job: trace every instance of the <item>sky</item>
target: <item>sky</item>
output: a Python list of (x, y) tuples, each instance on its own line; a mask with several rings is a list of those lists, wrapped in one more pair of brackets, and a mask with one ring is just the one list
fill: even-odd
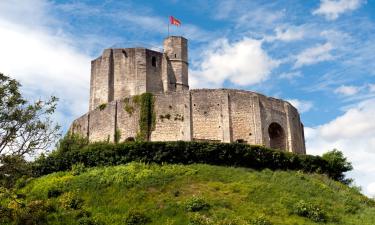
[(23, 94), (30, 100), (45, 99), (52, 95), (59, 97), (59, 106), (54, 118), (66, 130), (74, 119), (88, 111), (90, 61), (100, 55), (105, 48), (116, 47), (144, 47), (162, 50), (162, 41), (168, 34), (168, 16), (173, 15), (181, 21), (181, 27), (170, 27), (171, 35), (181, 35), (189, 39), (189, 83), (191, 88), (232, 88), (256, 91), (266, 95), (287, 100), (298, 109), (305, 127), (307, 154), (320, 155), (335, 148), (343, 152), (355, 169), (348, 174), (367, 196), (375, 196), (375, 0), (282, 0), (268, 1), (214, 0), (210, 1), (154, 0), (145, 1), (131, 0), (124, 1), (68, 0), (0, 0), (0, 72), (21, 81)]

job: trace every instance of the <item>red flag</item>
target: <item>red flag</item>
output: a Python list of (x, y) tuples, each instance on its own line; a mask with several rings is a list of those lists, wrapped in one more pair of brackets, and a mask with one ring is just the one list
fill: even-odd
[(172, 16), (170, 16), (170, 24), (178, 26), (182, 25), (181, 24), (180, 20), (179, 20)]

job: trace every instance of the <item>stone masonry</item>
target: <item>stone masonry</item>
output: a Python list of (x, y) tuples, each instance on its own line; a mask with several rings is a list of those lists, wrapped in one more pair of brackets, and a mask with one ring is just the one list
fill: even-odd
[(77, 133), (89, 138), (90, 142), (101, 141), (114, 141), (115, 132), (120, 132), (121, 141), (129, 141), (135, 139), (139, 130), (140, 107), (133, 102), (134, 96), (147, 92), (153, 93), (154, 99), (155, 126), (150, 137), (150, 141), (175, 141), (179, 140), (190, 141), (228, 142), (238, 142), (265, 146), (302, 154), (306, 154), (303, 128), (298, 111), (289, 102), (265, 96), (261, 94), (249, 91), (229, 89), (197, 89), (189, 90), (188, 81), (188, 61), (187, 40), (182, 37), (171, 36), (164, 40), (164, 53), (141, 48), (106, 49), (100, 57), (92, 61), (90, 93), (90, 111), (73, 122), (69, 132)]

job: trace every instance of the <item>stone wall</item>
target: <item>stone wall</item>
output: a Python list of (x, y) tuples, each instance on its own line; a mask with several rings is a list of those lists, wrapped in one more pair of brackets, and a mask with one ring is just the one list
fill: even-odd
[(108, 103), (104, 109), (97, 108), (89, 113), (90, 117), (88, 127), (89, 131), (88, 136), (90, 142), (105, 141), (109, 140), (109, 141), (113, 142), (114, 140), (115, 128), (115, 123), (116, 107), (117, 103), (118, 102), (115, 101)]
[(92, 61), (91, 66), (90, 95), (90, 110), (96, 109), (99, 105), (116, 100), (148, 92), (153, 93), (160, 93), (178, 90), (188, 90), (188, 61), (187, 38), (171, 36), (165, 39), (164, 45), (165, 49), (164, 53), (159, 52), (143, 48), (125, 48), (105, 49), (100, 57)]
[(162, 141), (191, 140), (190, 109), (190, 94), (187, 90), (186, 92), (173, 92), (166, 94), (155, 95), (155, 105), (154, 109), (156, 116), (156, 120), (155, 129), (152, 133), (151, 138), (152, 141)]
[[(154, 110), (156, 117), (155, 128), (151, 134), (151, 141), (169, 141), (186, 140), (221, 142), (242, 142), (278, 148), (293, 152), (305, 154), (303, 127), (298, 112), (290, 103), (253, 92), (228, 89), (202, 89), (196, 90), (161, 93), (154, 95), (155, 105)], [(140, 111), (139, 106), (131, 97), (109, 103), (103, 110), (96, 109), (75, 120), (71, 128), (72, 132), (88, 136), (90, 141), (114, 140), (114, 134), (117, 129), (121, 134), (121, 141), (136, 137), (139, 130), (139, 123)]]

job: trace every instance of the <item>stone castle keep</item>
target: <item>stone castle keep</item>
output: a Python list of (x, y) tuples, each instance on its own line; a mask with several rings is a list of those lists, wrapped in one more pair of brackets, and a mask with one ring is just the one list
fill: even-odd
[(140, 95), (146, 93), (153, 93), (153, 124), (146, 138), (151, 141), (175, 141), (179, 140), (190, 141), (237, 142), (260, 145), (284, 150), (297, 153), (305, 154), (305, 144), (303, 128), (298, 111), (288, 102), (249, 91), (229, 89), (189, 89), (188, 80), (188, 41), (184, 37), (171, 36), (164, 39), (164, 52), (159, 52), (144, 48), (125, 48), (105, 49), (102, 55), (91, 62), (91, 75), (89, 112), (74, 121), (69, 131), (88, 137), (91, 142), (98, 141), (117, 141), (134, 140), (140, 132), (141, 107), (138, 100)]

